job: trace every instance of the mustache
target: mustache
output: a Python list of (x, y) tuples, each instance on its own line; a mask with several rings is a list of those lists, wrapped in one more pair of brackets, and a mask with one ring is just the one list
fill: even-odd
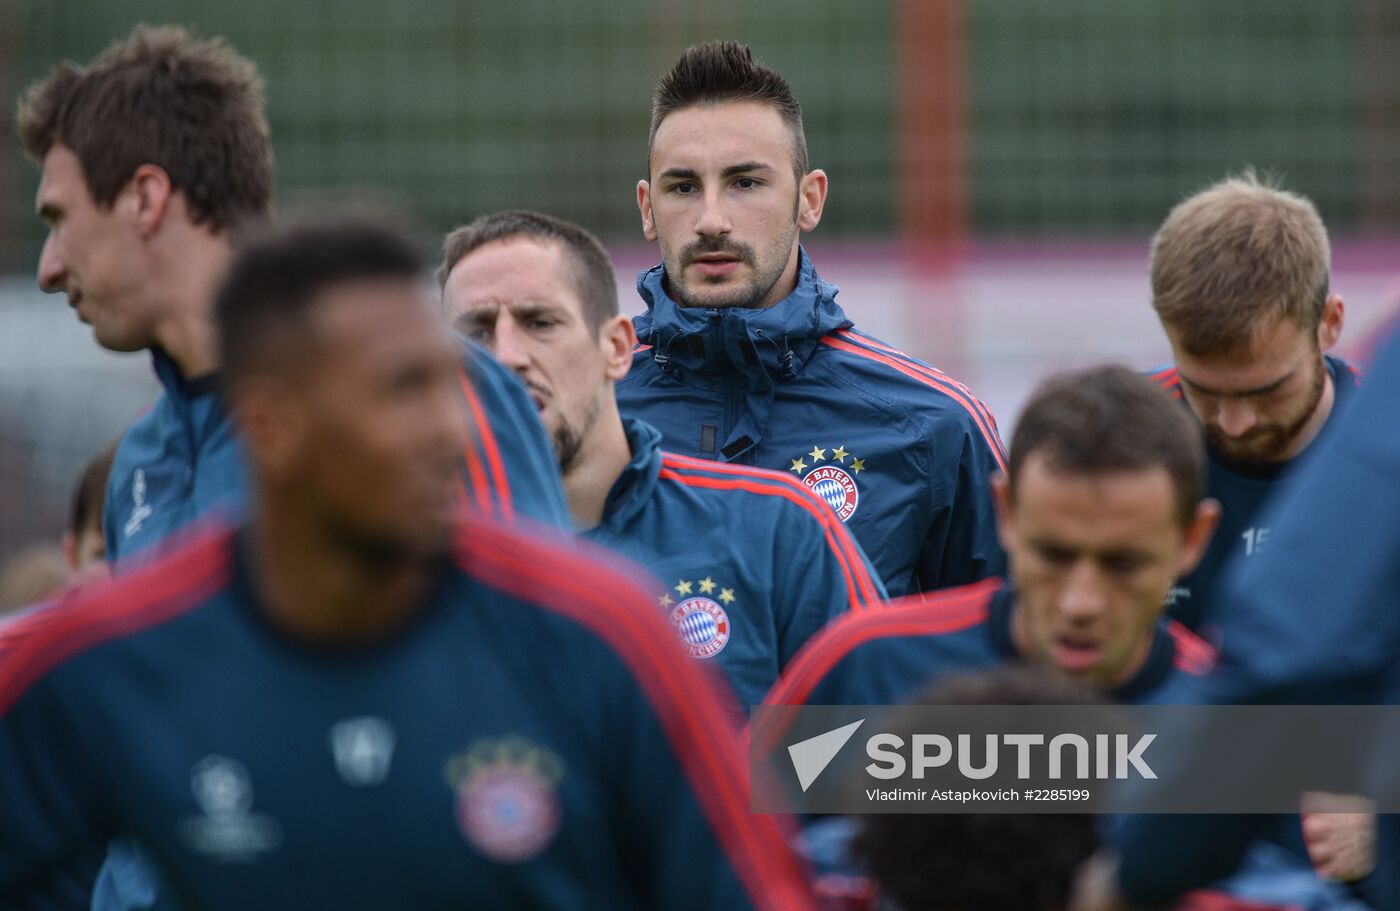
[(717, 254), (725, 254), (751, 266), (754, 264), (754, 254), (751, 248), (745, 245), (736, 243), (725, 237), (707, 237), (696, 241), (683, 249), (681, 256), (684, 264), (693, 263), (699, 256)]

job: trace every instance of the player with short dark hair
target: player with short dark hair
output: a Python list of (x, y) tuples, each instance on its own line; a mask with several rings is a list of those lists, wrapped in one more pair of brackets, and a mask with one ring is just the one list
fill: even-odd
[(1116, 365), (1066, 374), (1042, 383), (1025, 407), (1012, 440), (1008, 475), (994, 480), (1001, 538), (1010, 559), (1009, 577), (905, 599), (877, 615), (845, 618), (810, 643), (766, 700), (776, 704), (895, 704), (945, 673), (1025, 661), (1048, 668), (1128, 702), (1153, 702), (1176, 675), (1203, 673), (1210, 665), (1213, 649), (1184, 628), (1161, 617), (1163, 598), (1173, 581), (1200, 559), (1218, 516), (1218, 506), (1201, 498), (1204, 468), (1201, 445), (1188, 415), (1139, 375)]
[(538, 213), (507, 212), (484, 216), (448, 237), (442, 269), (446, 315), (461, 332), (480, 341), (523, 379), (553, 436), (576, 531), (624, 554), (663, 580), (656, 601), (692, 657), (717, 663), (744, 706), (758, 702), (802, 644), (834, 617), (882, 604), (884, 590), (860, 549), (826, 503), (791, 477), (759, 469), (680, 457), (660, 449), (660, 435), (644, 421), (619, 417), (613, 386), (630, 369), (635, 339), (630, 320), (619, 314), (611, 266), (602, 245), (582, 228)]
[(212, 529), (154, 561), (0, 630), (0, 897), (86, 846), (120, 834), (138, 837), (167, 877), (173, 899), (203, 908), (498, 907), (525, 908), (809, 908), (805, 885), (773, 817), (749, 813), (738, 753), (708, 674), (683, 658), (642, 588), (599, 549), (548, 542), (485, 517), (454, 511), (452, 494), (468, 424), (460, 404), (459, 350), (423, 289), (414, 251), (406, 239), (366, 223), (293, 228), (256, 242), (235, 259), (217, 307), (226, 388), (250, 457), (253, 491), (247, 524)]
[[(128, 38), (113, 44), (89, 66), (62, 65), (27, 90), (16, 118), (27, 151), (43, 168), (36, 209), (50, 227), (38, 270), (43, 290), (64, 293), (104, 348), (150, 351), (163, 394), (123, 436), (114, 457), (104, 518), (107, 558), (116, 562), (157, 544), (205, 513), (240, 509), (245, 485), (243, 458), (218, 395), (218, 342), (212, 320), (212, 294), (233, 252), (234, 230), (265, 220), (271, 205), (272, 159), (261, 81), (253, 64), (220, 39), (201, 41), (181, 28), (137, 26)], [(518, 512), (543, 521), (563, 522), (564, 505), (546, 445), (520, 389), (488, 357), (465, 351), (464, 397), (478, 432), (465, 454), (464, 486), (470, 499), (508, 518)]]
[(987, 480), (1005, 458), (992, 415), (967, 389), (933, 368), (859, 332), (835, 300), (838, 289), (818, 276), (798, 237), (818, 226), (827, 197), (827, 174), (808, 168), (800, 107), (782, 75), (754, 60), (748, 47), (730, 41), (689, 47), (658, 84), (653, 101), (647, 176), (636, 185), (644, 236), (660, 245), (662, 264), (639, 275), (638, 289), (648, 308), (635, 322), (640, 342), (630, 374), (616, 386), (622, 413), (655, 425), (667, 447), (686, 456), (787, 472), (827, 500), (871, 558), (894, 595), (967, 583), (1002, 571)]
[(1348, 401), (1357, 383), (1353, 369), (1328, 353), (1341, 335), (1344, 311), (1342, 298), (1329, 288), (1330, 250), (1326, 230), (1312, 202), (1244, 172), (1193, 195), (1174, 208), (1153, 238), (1151, 257), (1152, 302), (1171, 345), (1174, 364), (1153, 374), (1153, 378), (1176, 398), (1183, 399), (1206, 432), (1208, 463), (1207, 493), (1222, 504), (1221, 527), (1197, 568), (1170, 591), (1168, 613), (1195, 631), (1214, 626), (1227, 606), (1220, 601), (1219, 582), (1229, 560), (1251, 560), (1267, 546), (1271, 528), (1257, 521), (1265, 499), (1330, 424), (1331, 416)]
[(49, 228), (37, 271), (42, 290), (63, 293), (103, 347), (120, 351), (150, 350), (163, 391), (152, 408), (125, 433), (114, 457), (105, 518), (107, 557), (114, 561), (153, 543), (202, 512), (227, 502), (239, 473), (210, 380), (218, 366), (211, 311), (213, 290), (231, 255), (234, 230), (267, 217), (271, 203), (273, 171), (261, 80), (252, 64), (220, 40), (200, 41), (181, 28), (137, 26), (129, 37), (110, 46), (87, 67), (64, 63), (28, 89), (19, 106), (18, 127), (27, 153), (43, 167), (35, 208)]

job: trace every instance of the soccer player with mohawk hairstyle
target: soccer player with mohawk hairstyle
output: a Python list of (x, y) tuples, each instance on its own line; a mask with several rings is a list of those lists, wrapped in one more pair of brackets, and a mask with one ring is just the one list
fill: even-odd
[(819, 277), (798, 236), (817, 228), (826, 199), (828, 175), (809, 166), (800, 107), (788, 83), (738, 43), (709, 43), (687, 49), (655, 88), (647, 175), (636, 187), (644, 236), (659, 245), (663, 263), (639, 275), (638, 288), (648, 310), (634, 321), (640, 341), (630, 374), (616, 386), (621, 411), (659, 428), (665, 448), (683, 455), (784, 471), (827, 499), (870, 557), (892, 596), (966, 583), (1002, 572), (1005, 561), (996, 539), (988, 478), (1005, 460), (992, 414), (966, 388), (933, 368), (857, 331), (836, 299), (837, 287)]

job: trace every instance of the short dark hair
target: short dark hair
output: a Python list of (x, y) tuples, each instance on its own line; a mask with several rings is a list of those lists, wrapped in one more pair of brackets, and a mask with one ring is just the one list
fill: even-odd
[(1055, 470), (1079, 474), (1164, 468), (1168, 473), (1176, 491), (1178, 520), (1184, 528), (1192, 519), (1204, 491), (1205, 453), (1200, 425), (1182, 405), (1142, 376), (1122, 366), (1110, 365), (1059, 375), (1044, 382), (1035, 390), (1017, 422), (1008, 457), (1008, 480), (1013, 491), (1019, 470), (1032, 453), (1041, 452)]
[(66, 61), (28, 88), (17, 106), (17, 127), (24, 149), (39, 164), (56, 143), (70, 148), (79, 158), (90, 194), (99, 207), (108, 208), (139, 165), (151, 163), (167, 171), (173, 188), (186, 196), (193, 221), (222, 231), (268, 214), (273, 190), (273, 163), (264, 105), (263, 82), (254, 65), (221, 40), (199, 41), (183, 28), (138, 25), (127, 39), (112, 44), (86, 68)]
[[(850, 848), (854, 857), (873, 876), (879, 894), (906, 911), (1059, 911), (1067, 907), (1077, 870), (1097, 849), (1096, 818), (1090, 814), (872, 814), (861, 818), (860, 830)], [(919, 705), (1101, 705), (1104, 698), (1069, 680), (1035, 667), (1022, 666), (948, 676), (910, 701)], [(918, 729), (916, 716), (904, 710), (890, 720), (885, 730)]]
[(489, 243), (522, 237), (559, 243), (572, 260), (586, 320), (595, 333), (604, 322), (619, 313), (617, 284), (612, 264), (604, 247), (596, 237), (581, 226), (546, 214), (525, 210), (508, 210), (482, 216), (448, 234), (443, 245), (443, 261), (437, 273), (440, 288), (444, 288), (452, 269), (466, 256)]
[(776, 71), (755, 61), (749, 47), (744, 43), (712, 41), (687, 48), (674, 65), (660, 80), (654, 91), (648, 142), (649, 155), (661, 122), (671, 113), (691, 106), (729, 102), (754, 102), (770, 105), (777, 109), (792, 132), (794, 143), (794, 166), (799, 179), (810, 169), (801, 108), (788, 82)]
[(94, 456), (85, 467), (73, 494), (70, 512), (69, 532), (76, 537), (89, 528), (102, 531), (106, 489), (116, 450), (115, 440)]
[(373, 221), (342, 217), (332, 220), (306, 222), (277, 229), (247, 243), (235, 256), (216, 299), (215, 316), (219, 339), (222, 381), (227, 389), (260, 364), (270, 349), (279, 349), (307, 325), (312, 305), (328, 288), (358, 281), (400, 280), (414, 283), (423, 277), (423, 262), (411, 241), (402, 234)]

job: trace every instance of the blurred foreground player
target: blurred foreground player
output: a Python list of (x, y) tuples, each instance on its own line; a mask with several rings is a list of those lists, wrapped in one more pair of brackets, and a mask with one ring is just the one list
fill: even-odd
[(648, 176), (636, 186), (644, 236), (659, 245), (663, 263), (639, 275), (637, 286), (648, 310), (635, 321), (640, 341), (631, 372), (616, 386), (621, 413), (657, 427), (667, 448), (684, 455), (787, 472), (827, 500), (868, 554), (893, 596), (971, 582), (1004, 570), (987, 482), (1005, 459), (991, 412), (964, 387), (936, 370), (860, 332), (835, 300), (839, 288), (820, 278), (798, 239), (818, 226), (827, 197), (827, 174), (809, 166), (800, 106), (783, 76), (756, 62), (744, 44), (713, 42), (689, 48), (658, 84), (652, 101)]
[(1305, 198), (1267, 185), (1248, 173), (1219, 183), (1181, 202), (1170, 214), (1153, 239), (1151, 259), (1152, 301), (1171, 345), (1174, 365), (1152, 375), (1163, 388), (1186, 402), (1206, 432), (1208, 461), (1207, 494), (1222, 504), (1221, 526), (1198, 567), (1171, 590), (1168, 614), (1208, 637), (1228, 604), (1222, 601), (1221, 581), (1228, 562), (1254, 560), (1270, 546), (1271, 526), (1260, 521), (1260, 510), (1270, 492), (1327, 428), (1357, 386), (1354, 372), (1345, 362), (1326, 353), (1337, 343), (1343, 327), (1344, 301), (1330, 289), (1330, 249), (1326, 230), (1313, 204)]
[(716, 661), (744, 706), (758, 703), (805, 641), (838, 615), (883, 604), (884, 591), (858, 546), (827, 504), (791, 476), (748, 467), (680, 457), (660, 449), (660, 434), (644, 420), (619, 417), (613, 385), (629, 371), (636, 340), (630, 319), (618, 312), (614, 272), (603, 246), (583, 228), (539, 213), (518, 211), (490, 214), (448, 235), (442, 269), (446, 314), (462, 333), (481, 342), (519, 375), (535, 398), (554, 441), (576, 529), (588, 538), (619, 551), (664, 581), (657, 602), (692, 657)]
[(91, 844), (119, 835), (135, 836), (156, 860), (182, 905), (206, 908), (805, 908), (804, 885), (771, 817), (748, 814), (741, 768), (709, 679), (684, 659), (640, 588), (597, 553), (565, 550), (481, 517), (454, 524), (451, 495), (467, 425), (459, 402), (458, 351), (419, 285), (419, 262), (406, 242), (378, 228), (342, 225), (290, 231), (250, 247), (235, 263), (217, 304), (225, 382), (250, 454), (254, 488), (249, 525), (206, 532), (159, 560), (4, 628), (0, 655), (0, 896)]
[[(1242, 562), (1227, 581), (1230, 610), (1221, 619), (1223, 640), (1218, 669), (1185, 690), (1184, 697), (1200, 702), (1310, 704), (1400, 703), (1400, 457), (1400, 423), (1395, 420), (1396, 401), (1400, 399), (1400, 336), (1393, 337), (1336, 428), (1264, 513), (1275, 530), (1269, 549), (1256, 560)], [(1142, 816), (1130, 820), (1121, 837), (1122, 864), (1119, 880), (1126, 899), (1143, 907), (1164, 903), (1181, 892), (1233, 868), (1260, 821), (1257, 817)], [(1376, 909), (1400, 909), (1400, 820), (1380, 816), (1376, 871), (1364, 886), (1365, 897)], [(1374, 756), (1395, 784), (1395, 732), (1385, 732), (1391, 739)]]

